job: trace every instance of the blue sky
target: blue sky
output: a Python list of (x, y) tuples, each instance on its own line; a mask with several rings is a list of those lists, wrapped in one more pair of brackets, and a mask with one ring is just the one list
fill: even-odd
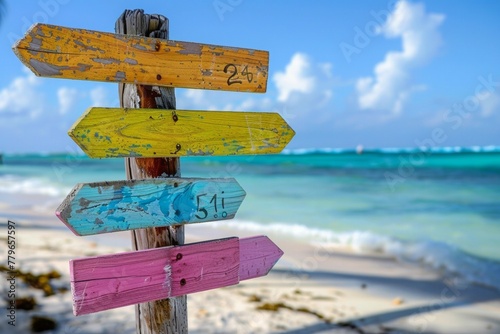
[(268, 89), (265, 94), (257, 94), (176, 89), (177, 108), (206, 110), (265, 111), (279, 112), (298, 133), (287, 148), (349, 148), (361, 144), (367, 147), (468, 146), (500, 145), (500, 2), (496, 1), (292, 1), (237, 0), (177, 1), (96, 1), (58, 0), (18, 1), (8, 0), (0, 30), (0, 50), (2, 69), (0, 80), (0, 152), (74, 152), (76, 147), (66, 133), (75, 120), (90, 106), (117, 106), (117, 84), (43, 78), (37, 78), (24, 68), (11, 49), (12, 43), (21, 37), (32, 23), (41, 22), (70, 27), (113, 32), (115, 21), (125, 9), (143, 8), (147, 13), (163, 14), (170, 19), (170, 39), (267, 50), (271, 53)]

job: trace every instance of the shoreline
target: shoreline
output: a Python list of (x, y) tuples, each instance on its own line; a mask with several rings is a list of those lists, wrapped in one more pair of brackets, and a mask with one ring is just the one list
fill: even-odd
[[(191, 333), (388, 333), (500, 333), (500, 293), (495, 290), (465, 283), (452, 277), (444, 277), (439, 271), (427, 269), (415, 264), (400, 262), (386, 255), (360, 255), (346, 249), (333, 249), (294, 241), (268, 232), (269, 237), (286, 253), (267, 276), (242, 282), (238, 285), (189, 295), (188, 300), (189, 327)], [(69, 286), (69, 260), (94, 255), (108, 254), (130, 250), (129, 232), (106, 234), (93, 237), (79, 237), (74, 235), (48, 211), (28, 212), (3, 206), (0, 216), (4, 226), (7, 219), (16, 220), (18, 241), (19, 263), (18, 269), (39, 274), (51, 270), (59, 271), (63, 277), (49, 281), (56, 288)], [(19, 324), (12, 333), (23, 333), (29, 330), (30, 318), (34, 315), (43, 315), (54, 319), (59, 326), (51, 333), (135, 333), (135, 312), (132, 306), (76, 317), (72, 313), (71, 293), (63, 292), (47, 297), (40, 291), (20, 283), (17, 292), (20, 297), (34, 296), (39, 306), (32, 311), (17, 310), (17, 320)], [(221, 230), (195, 223), (186, 227), (186, 243), (232, 236), (244, 237), (259, 234), (249, 231), (235, 230), (225, 227)], [(13, 329), (4, 320), (0, 325), (0, 332)], [(6, 259), (6, 248), (2, 247), (2, 256)]]

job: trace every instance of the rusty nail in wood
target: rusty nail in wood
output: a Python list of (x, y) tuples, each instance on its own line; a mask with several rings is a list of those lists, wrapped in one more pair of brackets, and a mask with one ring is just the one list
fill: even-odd
[(183, 256), (181, 253), (178, 253), (176, 257), (177, 260), (181, 260)]
[(156, 76), (157, 80), (161, 80), (162, 78), (160, 74), (156, 74), (158, 75)]
[(180, 280), (180, 285), (182, 286), (186, 285), (186, 281), (184, 278)]

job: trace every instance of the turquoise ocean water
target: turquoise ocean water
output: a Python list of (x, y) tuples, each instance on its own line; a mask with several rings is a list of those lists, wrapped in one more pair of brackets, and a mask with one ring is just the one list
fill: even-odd
[[(365, 150), (361, 155), (352, 150), (338, 150), (332, 149), (287, 151), (282, 154), (270, 156), (202, 157), (180, 159), (183, 177), (234, 177), (248, 193), (234, 220), (223, 223), (239, 228), (251, 230), (258, 234), (274, 231), (292, 239), (297, 238), (326, 246), (345, 246), (357, 251), (383, 253), (405, 260), (419, 262), (466, 278), (474, 282), (500, 288), (500, 147), (476, 147), (472, 148), (444, 148), (428, 150), (412, 149), (393, 149)], [(62, 199), (76, 183), (125, 179), (123, 159), (93, 160), (77, 155), (6, 155), (0, 168), (0, 216), (6, 216), (9, 209), (36, 210), (44, 207), (55, 210)]]

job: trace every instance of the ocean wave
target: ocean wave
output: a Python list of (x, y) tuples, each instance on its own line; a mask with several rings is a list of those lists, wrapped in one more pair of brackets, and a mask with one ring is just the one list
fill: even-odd
[(287, 155), (307, 155), (330, 154), (362, 153), (364, 154), (368, 153), (375, 154), (400, 154), (402, 153), (407, 154), (421, 152), (428, 152), (436, 154), (476, 153), (500, 153), (500, 146), (495, 146), (491, 145), (489, 146), (473, 146), (467, 147), (457, 146), (435, 147), (429, 147), (425, 146), (417, 147), (407, 147), (399, 148), (395, 147), (379, 148), (362, 148), (361, 146), (357, 148), (312, 148), (290, 149), (286, 149), (282, 151), (282, 154)]
[(423, 241), (407, 241), (366, 231), (335, 232), (328, 230), (308, 227), (303, 225), (282, 223), (264, 224), (248, 221), (225, 222), (212, 223), (213, 228), (224, 227), (260, 233), (274, 233), (290, 238), (304, 240), (312, 240), (311, 245), (329, 248), (346, 248), (361, 254), (382, 254), (391, 256), (401, 261), (423, 264), (426, 267), (442, 271), (447, 275), (457, 276), (470, 282), (488, 286), (500, 290), (500, 282), (498, 278), (500, 274), (500, 262), (474, 256), (446, 243), (427, 240)]
[(68, 193), (69, 190), (46, 181), (42, 179), (34, 178), (22, 178), (18, 176), (12, 175), (4, 175), (0, 177), (0, 193), (14, 194), (29, 195), (43, 195), (53, 197), (59, 197), (63, 196)]
[(300, 149), (284, 149), (281, 153), (281, 154), (286, 155), (302, 155), (323, 154), (339, 154), (344, 153), (355, 152), (355, 150), (354, 149), (332, 148), (302, 148)]
[[(476, 153), (500, 153), (500, 146), (489, 145), (487, 146), (450, 146), (436, 147), (432, 146), (408, 147), (393, 147), (373, 148), (365, 147), (358, 145), (357, 147), (349, 148), (332, 148), (328, 147), (322, 148), (308, 148), (286, 149), (282, 150), (281, 155), (295, 155), (299, 156), (306, 155), (326, 155), (349, 154), (407, 154), (423, 152), (438, 154)], [(88, 163), (94, 161), (81, 152), (75, 154), (71, 153), (44, 153), (10, 154), (3, 154), (6, 160), (22, 161), (32, 159), (49, 159), (54, 160), (61, 159), (65, 160), (69, 157), (74, 160), (76, 159), (84, 161)], [(122, 161), (118, 159), (107, 159), (111, 161), (116, 160)], [(101, 165), (104, 162), (100, 161)]]

